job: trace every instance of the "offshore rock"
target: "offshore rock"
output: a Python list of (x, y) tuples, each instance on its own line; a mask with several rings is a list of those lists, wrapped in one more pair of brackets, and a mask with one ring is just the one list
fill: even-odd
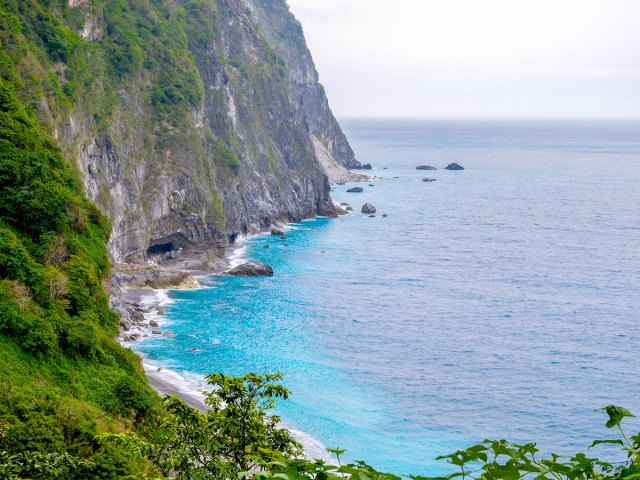
[(437, 180), (434, 178), (423, 178), (422, 181), (427, 183), (434, 182)]
[(270, 233), (272, 234), (270, 235), (283, 235), (286, 233), (282, 230), (277, 228), (272, 228)]
[(457, 163), (453, 162), (446, 166), (445, 169), (450, 170), (464, 170), (464, 167), (463, 167)]
[(364, 191), (362, 187), (352, 187), (347, 190), (348, 193), (361, 193)]
[(373, 205), (369, 203), (367, 203), (362, 206), (361, 212), (365, 214), (372, 214), (376, 213), (376, 207)]
[(415, 168), (418, 170), (437, 170), (437, 168), (432, 166), (426, 165), (421, 165)]
[(234, 268), (225, 274), (232, 276), (269, 276), (273, 275), (273, 271), (272, 267), (266, 264), (259, 262), (248, 262)]

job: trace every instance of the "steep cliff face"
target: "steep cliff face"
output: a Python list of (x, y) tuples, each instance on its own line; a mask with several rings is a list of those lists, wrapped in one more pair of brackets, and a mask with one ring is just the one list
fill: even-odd
[[(63, 150), (82, 172), (87, 193), (109, 217), (114, 228), (108, 245), (114, 262), (141, 261), (149, 255), (187, 248), (207, 250), (213, 255), (241, 233), (254, 231), (277, 221), (290, 221), (333, 212), (328, 181), (318, 155), (328, 156), (343, 165), (356, 165), (351, 149), (331, 113), (299, 27), (282, 0), (256, 2), (251, 9), (241, 0), (50, 0), (28, 0), (29, 10), (19, 1), (7, 0), (7, 6), (23, 24), (22, 32), (34, 47), (25, 57), (14, 51), (22, 78), (37, 78), (28, 94), (41, 119), (60, 143)], [(280, 35), (284, 30), (291, 31), (290, 38)]]
[(306, 44), (301, 25), (290, 12), (285, 2), (278, 0), (244, 0), (252, 14), (262, 33), (286, 64), (288, 82), (287, 87), (294, 109), (307, 125), (318, 157), (327, 157), (326, 161), (348, 168), (358, 168), (362, 165), (356, 160), (353, 151), (333, 114), (330, 109), (324, 89), (318, 80), (318, 75), (310, 52)]

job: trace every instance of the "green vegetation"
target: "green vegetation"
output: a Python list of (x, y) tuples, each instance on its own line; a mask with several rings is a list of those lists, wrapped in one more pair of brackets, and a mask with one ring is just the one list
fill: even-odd
[[(109, 275), (109, 264), (105, 244), (110, 231), (109, 221), (84, 195), (78, 172), (65, 159), (44, 131), (31, 106), (22, 99), (24, 84), (17, 74), (18, 68), (3, 48), (0, 53), (2, 66), (0, 83), (0, 460), (2, 478), (23, 477), (44, 478), (59, 475), (69, 478), (116, 477), (140, 470), (139, 462), (134, 463), (126, 451), (118, 446), (102, 446), (93, 439), (98, 433), (128, 429), (144, 431), (160, 411), (160, 401), (148, 386), (136, 355), (115, 343), (118, 317), (109, 309), (108, 298), (103, 286)], [(61, 60), (69, 58), (74, 44), (66, 41), (72, 37), (43, 27), (48, 53)], [(3, 21), (9, 19), (17, 29), (17, 20), (3, 13)]]
[(120, 434), (102, 435), (102, 439), (107, 445), (111, 442), (125, 446), (142, 457), (148, 459), (167, 477), (183, 479), (212, 479), (221, 480), (235, 478), (242, 472), (256, 469), (259, 465), (272, 460), (274, 451), (288, 459), (302, 455), (301, 446), (290, 435), (288, 431), (278, 426), (279, 417), (268, 413), (273, 409), (276, 399), (287, 399), (288, 390), (276, 382), (282, 379), (282, 374), (261, 375), (249, 374), (239, 377), (211, 374), (206, 377), (213, 390), (206, 392), (205, 403), (210, 407), (206, 413), (201, 413), (175, 397), (165, 397), (165, 403), (168, 414), (164, 422), (150, 440), (144, 440), (134, 434)]

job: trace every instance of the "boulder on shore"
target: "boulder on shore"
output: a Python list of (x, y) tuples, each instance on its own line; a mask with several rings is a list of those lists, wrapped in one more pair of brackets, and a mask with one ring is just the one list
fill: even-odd
[(376, 207), (373, 205), (369, 203), (367, 203), (362, 206), (361, 212), (367, 214), (372, 214), (376, 212)]
[(416, 167), (417, 170), (437, 170), (437, 168), (432, 166), (426, 165), (421, 165)]
[(237, 266), (225, 274), (235, 276), (269, 276), (273, 275), (273, 271), (272, 267), (266, 264), (259, 262), (248, 262)]
[(454, 162), (446, 166), (445, 169), (450, 170), (464, 170), (464, 167)]
[(347, 192), (352, 193), (361, 193), (363, 192), (363, 188), (361, 187), (352, 187), (347, 190)]

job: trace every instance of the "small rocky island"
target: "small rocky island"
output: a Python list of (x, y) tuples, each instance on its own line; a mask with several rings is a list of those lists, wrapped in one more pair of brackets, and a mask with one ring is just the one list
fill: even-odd
[(365, 214), (371, 214), (376, 213), (376, 207), (373, 205), (369, 203), (367, 203), (362, 206), (361, 212)]
[(454, 163), (451, 163), (444, 168), (447, 170), (464, 170), (464, 167), (463, 167), (457, 163), (453, 162)]
[(416, 167), (417, 170), (427, 170), (431, 171), (433, 170), (437, 170), (437, 168), (432, 166), (426, 165), (421, 165)]

